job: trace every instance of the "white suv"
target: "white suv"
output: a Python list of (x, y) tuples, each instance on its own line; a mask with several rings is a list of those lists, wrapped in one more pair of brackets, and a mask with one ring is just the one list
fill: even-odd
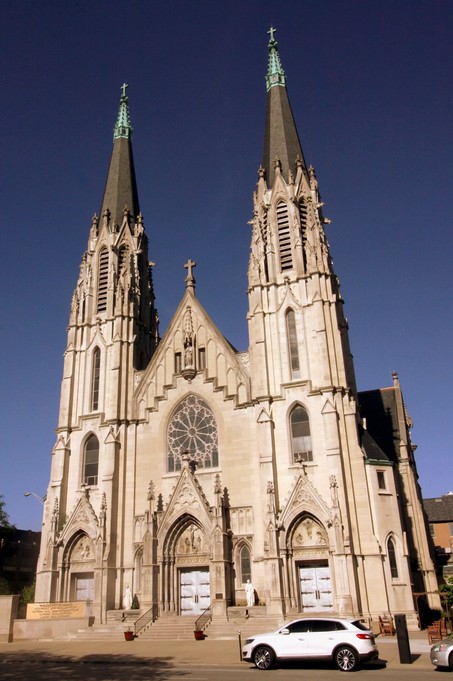
[(267, 670), (273, 667), (278, 660), (304, 659), (331, 659), (341, 671), (355, 671), (362, 661), (368, 661), (378, 657), (378, 652), (372, 632), (359, 620), (329, 617), (299, 619), (286, 624), (274, 632), (247, 638), (242, 649), (242, 660), (248, 662), (253, 662), (258, 669)]

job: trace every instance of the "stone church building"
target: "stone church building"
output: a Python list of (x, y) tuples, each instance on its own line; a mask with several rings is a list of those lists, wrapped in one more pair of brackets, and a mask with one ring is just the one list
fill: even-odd
[(142, 612), (196, 616), (210, 606), (213, 619), (225, 617), (228, 606), (245, 604), (247, 579), (255, 586), (255, 603), (274, 616), (328, 612), (376, 619), (382, 613), (405, 613), (410, 626), (417, 626), (414, 593), (423, 594), (430, 605), (437, 605), (437, 588), (410, 434), (410, 423), (396, 373), (389, 388), (358, 394), (338, 278), (333, 270), (315, 169), (306, 164), (288, 97), (285, 75), (271, 28), (267, 76), (267, 110), (262, 161), (253, 198), (248, 283), (248, 349), (239, 352), (225, 338), (196, 297), (194, 262), (188, 258), (182, 298), (164, 335), (160, 335), (144, 220), (140, 210), (133, 161), (128, 97), (123, 86), (100, 217), (94, 216), (71, 304), (56, 441), (53, 451), (37, 576), (36, 602), (92, 600), (92, 613), (102, 621), (109, 610), (122, 608), (126, 587), (137, 596)]

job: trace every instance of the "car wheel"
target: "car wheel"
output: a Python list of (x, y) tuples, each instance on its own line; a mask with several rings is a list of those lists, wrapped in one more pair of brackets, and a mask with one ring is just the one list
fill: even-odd
[(253, 656), (253, 660), (256, 667), (261, 670), (269, 670), (274, 666), (275, 662), (275, 654), (273, 650), (267, 646), (260, 646), (255, 649)]
[(349, 672), (355, 671), (359, 665), (359, 658), (356, 652), (351, 648), (347, 646), (342, 646), (336, 650), (334, 654), (334, 661), (338, 669), (342, 671)]
[(453, 670), (453, 652), (451, 652), (449, 656), (449, 664), (450, 670)]

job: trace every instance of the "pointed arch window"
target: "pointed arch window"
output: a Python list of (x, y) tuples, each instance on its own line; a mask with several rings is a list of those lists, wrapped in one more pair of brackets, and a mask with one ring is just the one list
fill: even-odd
[(251, 580), (251, 557), (250, 550), (247, 545), (244, 545), (240, 551), (240, 567), (241, 583), (244, 584), (249, 580)]
[(287, 203), (281, 202), (276, 206), (278, 234), (278, 240), (281, 271), (292, 269), (293, 263), (291, 240), (288, 207)]
[(189, 395), (180, 402), (172, 416), (167, 432), (167, 468), (169, 472), (180, 470), (183, 455), (188, 454), (199, 468), (208, 468), (218, 466), (218, 433), (216, 420), (212, 411), (205, 401), (195, 395)]
[(99, 408), (99, 397), (100, 375), (101, 356), (101, 352), (98, 347), (93, 351), (92, 364), (92, 382), (91, 403), (91, 407), (92, 411), (97, 411)]
[(398, 571), (397, 561), (396, 554), (396, 548), (394, 540), (390, 537), (387, 543), (387, 551), (389, 562), (391, 575), (392, 579), (398, 579), (399, 576)]
[(86, 442), (84, 454), (84, 470), (83, 481), (85, 485), (92, 486), (96, 486), (98, 483), (99, 451), (99, 443), (98, 439), (95, 435), (91, 435)]
[(291, 443), (292, 457), (293, 463), (299, 463), (308, 462), (313, 460), (312, 447), (309, 419), (307, 412), (302, 406), (298, 405), (292, 411), (290, 415)]
[(296, 326), (295, 315), (294, 311), (291, 308), (286, 314), (286, 325), (289, 359), (291, 378), (300, 378), (300, 367), (299, 360), (298, 343)]
[(98, 287), (97, 308), (97, 312), (101, 312), (106, 311), (107, 307), (108, 278), (108, 262), (109, 258), (107, 249), (103, 248), (100, 253), (99, 258)]

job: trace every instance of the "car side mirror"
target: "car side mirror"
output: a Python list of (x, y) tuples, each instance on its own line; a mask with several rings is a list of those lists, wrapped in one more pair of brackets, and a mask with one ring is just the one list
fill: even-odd
[(289, 629), (285, 628), (281, 629), (279, 633), (285, 635), (289, 635), (290, 633)]

